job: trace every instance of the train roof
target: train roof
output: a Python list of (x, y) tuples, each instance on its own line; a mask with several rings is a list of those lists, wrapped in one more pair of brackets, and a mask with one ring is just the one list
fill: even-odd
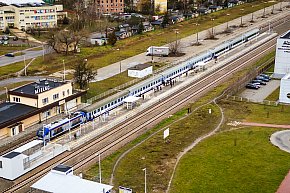
[(142, 87), (147, 85), (152, 82), (156, 80), (159, 80), (162, 75), (161, 73), (153, 76), (137, 84), (132, 86), (132, 87), (129, 88), (129, 91), (132, 91), (142, 88)]
[(243, 34), (246, 36), (248, 36), (256, 33), (259, 32), (259, 29), (256, 28), (256, 29), (251, 30)]
[(94, 111), (94, 110), (98, 109), (98, 108), (103, 106), (121, 97), (129, 94), (129, 92), (126, 88), (126, 90), (121, 91), (102, 100), (92, 104), (93, 105), (90, 105), (84, 108), (83, 111), (88, 112)]

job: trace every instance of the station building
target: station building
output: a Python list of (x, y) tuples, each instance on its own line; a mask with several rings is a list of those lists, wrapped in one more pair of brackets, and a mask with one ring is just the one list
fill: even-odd
[(53, 28), (57, 26), (57, 20), (66, 17), (67, 13), (63, 11), (63, 5), (55, 5), (47, 4), (40, 0), (24, 0), (20, 1), (12, 0), (0, 0), (0, 30), (4, 30), (6, 27), (15, 28), (26, 30), (29, 28)]
[(290, 73), (290, 29), (289, 31), (280, 36), (277, 40), (276, 50), (275, 63), (273, 78), (281, 78), (287, 74)]
[(73, 168), (69, 166), (61, 165), (57, 165), (59, 166), (54, 167), (51, 171), (38, 181), (31, 186), (31, 188), (30, 192), (37, 193), (68, 193), (66, 192), (73, 193), (84, 193), (82, 192), (91, 193), (111, 193), (113, 186), (112, 186), (83, 179), (80, 177), (73, 174)]
[(85, 91), (73, 90), (72, 82), (64, 81), (43, 79), (36, 82), (27, 84), (25, 85), (8, 91), (9, 100), (10, 102), (0, 104), (0, 137), (13, 136), (25, 130), (29, 126), (43, 121), (56, 115), (66, 112), (71, 112), (76, 110), (77, 106), (81, 104), (81, 96), (85, 94)]

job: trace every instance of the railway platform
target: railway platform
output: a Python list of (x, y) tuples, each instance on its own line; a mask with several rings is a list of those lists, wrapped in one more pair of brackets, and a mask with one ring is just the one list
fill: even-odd
[(193, 84), (194, 82), (202, 77), (214, 72), (218, 68), (234, 60), (240, 56), (269, 40), (275, 37), (277, 35), (274, 33), (264, 33), (257, 37), (258, 38), (253, 39), (246, 44), (244, 44), (230, 51), (230, 53), (225, 54), (218, 58), (217, 61), (212, 61), (205, 63), (205, 70), (201, 72), (197, 72), (193, 71), (187, 74), (178, 77), (173, 80), (172, 84), (169, 84), (158, 87), (158, 88), (147, 93), (144, 96), (132, 110), (128, 109), (124, 106), (119, 107), (115, 109), (108, 114), (105, 114), (99, 117), (92, 122), (88, 122), (58, 138), (53, 142), (62, 145), (67, 145), (69, 150), (74, 149), (96, 137), (101, 135), (115, 126), (125, 121), (134, 116), (145, 109), (155, 105), (169, 95), (185, 87), (190, 84)]

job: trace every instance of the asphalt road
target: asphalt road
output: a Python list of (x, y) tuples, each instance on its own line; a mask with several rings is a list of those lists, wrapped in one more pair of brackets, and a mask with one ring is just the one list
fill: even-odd
[(39, 50), (34, 51), (29, 49), (21, 51), (25, 54), (18, 56), (12, 57), (0, 56), (0, 66), (4, 66), (14, 63), (26, 60), (38, 57), (38, 56), (42, 56), (42, 55), (47, 53), (47, 51)]

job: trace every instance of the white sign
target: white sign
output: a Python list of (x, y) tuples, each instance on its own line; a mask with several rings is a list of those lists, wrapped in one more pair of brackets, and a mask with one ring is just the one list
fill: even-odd
[(119, 187), (119, 193), (132, 193), (132, 189), (120, 186)]
[(209, 108), (209, 114), (213, 113), (212, 112), (211, 108), (210, 110)]
[(169, 135), (169, 128), (168, 127), (165, 131), (164, 129), (164, 139), (168, 137)]

